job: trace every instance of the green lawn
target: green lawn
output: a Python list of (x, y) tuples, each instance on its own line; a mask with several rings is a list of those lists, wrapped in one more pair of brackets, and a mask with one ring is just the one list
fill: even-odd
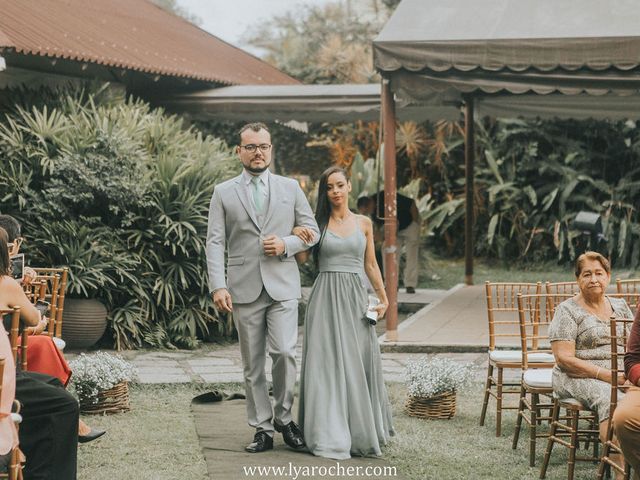
[[(133, 478), (137, 480), (201, 480), (206, 479), (206, 468), (197, 439), (190, 409), (190, 399), (201, 392), (219, 388), (229, 391), (239, 389), (240, 385), (136, 385), (131, 392), (133, 410), (129, 413), (107, 416), (84, 416), (92, 425), (108, 429), (108, 434), (98, 441), (79, 447), (79, 480), (115, 480)], [(449, 420), (425, 420), (407, 416), (402, 412), (406, 393), (404, 386), (390, 383), (389, 390), (394, 410), (394, 419), (397, 435), (384, 452), (384, 456), (398, 468), (398, 473), (402, 478), (420, 480), (490, 479), (494, 480), (537, 479), (545, 441), (541, 441), (538, 450), (538, 466), (529, 469), (528, 458), (527, 430), (523, 432), (518, 450), (510, 449), (514, 420), (514, 412), (507, 412), (503, 424), (503, 436), (497, 439), (494, 434), (494, 416), (489, 413), (485, 427), (477, 426), (481, 404), (481, 386), (478, 382), (470, 391), (458, 395), (458, 410), (455, 417)], [(566, 478), (566, 453), (564, 448), (556, 447), (547, 477), (552, 480)], [(595, 479), (595, 464), (578, 462), (575, 480)]]
[[(403, 385), (389, 384), (389, 391), (395, 414), (394, 421), (398, 434), (383, 454), (398, 468), (398, 474), (410, 479), (421, 480), (489, 479), (493, 480), (538, 479), (546, 440), (539, 439), (536, 467), (530, 468), (528, 464), (528, 429), (522, 429), (518, 448), (512, 451), (511, 444), (515, 421), (515, 411), (508, 411), (503, 416), (503, 432), (500, 438), (495, 438), (495, 415), (488, 413), (484, 428), (478, 425), (482, 399), (481, 384), (476, 384), (472, 390), (457, 395), (457, 414), (451, 420), (428, 420), (407, 416), (402, 408), (406, 395), (406, 390)], [(563, 479), (567, 478), (566, 449), (560, 446), (555, 446), (546, 479)], [(578, 461), (574, 480), (595, 479), (597, 464)], [(489, 412), (495, 412), (495, 403), (490, 403)]]
[[(486, 259), (474, 259), (474, 284), (481, 284), (488, 280), (495, 282), (546, 282), (575, 281), (572, 267), (559, 265), (551, 263), (524, 265), (515, 263), (511, 264), (505, 264), (500, 261), (493, 261)], [(419, 288), (448, 289), (464, 281), (464, 259), (447, 259), (434, 256), (428, 252), (423, 254), (420, 269)], [(635, 278), (640, 277), (640, 271), (618, 270), (612, 271), (612, 283), (617, 278)], [(435, 280), (431, 277), (435, 274), (440, 278)]]
[(107, 429), (108, 433), (99, 440), (79, 446), (78, 457), (78, 480), (171, 480), (175, 479), (194, 480), (207, 479), (207, 470), (198, 441), (189, 402), (197, 394), (210, 390), (209, 386), (200, 384), (172, 385), (133, 385), (130, 390), (131, 404), (133, 408), (131, 412), (105, 416), (84, 415), (83, 419), (93, 426)]

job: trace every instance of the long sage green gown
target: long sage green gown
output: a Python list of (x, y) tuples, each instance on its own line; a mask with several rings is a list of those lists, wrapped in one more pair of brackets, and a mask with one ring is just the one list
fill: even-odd
[(383, 378), (380, 353), (375, 330), (365, 317), (368, 304), (368, 296), (362, 280), (366, 237), (358, 227), (352, 234), (343, 238), (327, 230), (322, 240), (320, 250), (319, 273), (311, 292), (306, 312), (300, 386), (299, 423), (303, 430), (307, 446), (314, 455), (337, 459), (346, 459), (353, 455), (362, 456), (381, 455), (381, 449), (393, 434), (391, 410)]

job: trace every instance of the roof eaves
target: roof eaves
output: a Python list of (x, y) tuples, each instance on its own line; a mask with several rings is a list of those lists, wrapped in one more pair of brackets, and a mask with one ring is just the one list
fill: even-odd
[[(104, 57), (100, 58), (93, 58), (81, 55), (80, 52), (69, 51), (69, 54), (48, 52), (21, 48), (15, 48), (16, 53), (37, 56), (45, 58), (60, 59), (85, 63), (90, 63), (108, 67), (117, 68), (151, 74), (176, 77), (208, 82), (214, 82), (226, 85), (233, 85), (235, 84), (226, 79), (219, 77), (205, 75), (195, 72), (176, 69), (161, 69), (155, 68), (145, 65), (134, 63), (126, 64), (118, 60)], [(0, 45), (0, 51), (3, 49)]]

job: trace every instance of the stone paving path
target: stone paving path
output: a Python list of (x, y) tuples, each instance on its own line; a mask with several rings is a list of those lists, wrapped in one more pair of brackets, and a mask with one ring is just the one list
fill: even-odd
[[(206, 344), (200, 349), (194, 351), (182, 350), (168, 351), (156, 350), (139, 350), (120, 352), (123, 356), (138, 368), (140, 383), (220, 383), (243, 382), (242, 363), (238, 343), (219, 345)], [(382, 353), (382, 363), (385, 380), (393, 382), (402, 382), (404, 369), (408, 361), (419, 358), (426, 355), (421, 353), (394, 353)], [(451, 358), (462, 363), (470, 363), (473, 368), (474, 377), (480, 380), (486, 375), (486, 353), (438, 353), (427, 355)], [(299, 375), (302, 340), (300, 335), (297, 350), (298, 375)], [(70, 360), (76, 356), (70, 352), (65, 352), (65, 356)], [(267, 356), (267, 373), (271, 368), (271, 359)], [(269, 372), (266, 377), (271, 380)]]

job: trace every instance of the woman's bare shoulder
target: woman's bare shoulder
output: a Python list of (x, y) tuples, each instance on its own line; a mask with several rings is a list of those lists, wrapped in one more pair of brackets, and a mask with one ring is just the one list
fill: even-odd
[(0, 304), (5, 305), (11, 304), (18, 299), (15, 296), (22, 292), (22, 288), (16, 280), (10, 276), (6, 275), (2, 275), (0, 278), (0, 292), (3, 292), (0, 296)]
[(15, 279), (8, 275), (3, 275), (1, 276), (0, 277), (0, 285), (4, 291), (4, 289), (11, 289), (15, 290), (18, 289), (22, 290), (20, 285)]
[(370, 217), (363, 215), (359, 214), (355, 214), (356, 218), (361, 226), (365, 228), (369, 228), (372, 224)]

